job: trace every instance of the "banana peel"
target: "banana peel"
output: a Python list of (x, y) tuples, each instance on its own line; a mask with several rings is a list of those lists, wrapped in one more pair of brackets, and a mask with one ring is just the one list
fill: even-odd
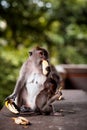
[(23, 125), (30, 125), (31, 123), (25, 118), (21, 116), (17, 117), (14, 117), (12, 118), (16, 124)]
[(61, 90), (62, 90), (62, 86), (60, 86), (58, 90), (57, 90), (55, 94), (59, 95), (58, 96), (57, 100), (62, 100), (63, 98)]
[(10, 99), (5, 101), (5, 105), (12, 113), (17, 114), (21, 111), (19, 110), (18, 106), (11, 100), (13, 99)]
[(46, 69), (49, 65), (47, 61), (45, 60), (43, 60), (42, 63), (42, 70), (44, 75), (47, 75), (48, 73), (47, 69)]

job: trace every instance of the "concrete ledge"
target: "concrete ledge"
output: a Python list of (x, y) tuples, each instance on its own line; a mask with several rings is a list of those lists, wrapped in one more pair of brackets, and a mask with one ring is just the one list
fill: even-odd
[[(63, 115), (57, 116), (45, 116), (41, 115), (37, 116), (29, 116), (28, 114), (24, 115), (24, 116), (33, 124), (27, 127), (23, 127), (22, 125), (17, 125), (13, 123), (12, 117), (13, 117), (17, 116), (15, 115), (10, 112), (4, 107), (3, 108), (0, 112), (0, 130), (24, 130), (22, 129), (26, 128), (26, 130), (87, 130), (87, 93), (83, 92), (85, 91), (77, 90), (65, 90), (63, 91), (63, 95), (65, 99), (65, 100), (60, 101), (56, 101), (54, 104), (56, 110), (60, 110), (60, 109), (64, 110), (63, 113)], [(73, 111), (75, 112), (72, 112)]]
[(66, 111), (75, 111), (77, 108), (77, 106), (79, 110), (79, 107), (84, 107), (84, 103), (87, 107), (87, 92), (86, 92), (82, 90), (63, 90), (62, 92), (64, 99), (64, 100), (59, 101), (55, 101), (53, 104), (55, 108), (55, 111), (59, 111), (60, 109), (64, 109)]

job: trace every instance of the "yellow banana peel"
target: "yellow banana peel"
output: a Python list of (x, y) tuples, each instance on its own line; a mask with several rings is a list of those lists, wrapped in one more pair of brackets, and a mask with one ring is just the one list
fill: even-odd
[(11, 101), (13, 100), (7, 100), (6, 102), (5, 100), (5, 105), (12, 113), (17, 114), (19, 113), (19, 109), (15, 103), (13, 102)]

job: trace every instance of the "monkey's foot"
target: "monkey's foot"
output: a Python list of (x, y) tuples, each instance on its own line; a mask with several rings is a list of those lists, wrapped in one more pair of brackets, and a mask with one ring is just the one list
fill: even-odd
[(32, 110), (28, 107), (27, 107), (24, 105), (23, 104), (20, 108), (20, 112), (24, 113), (25, 112), (33, 112), (33, 110)]
[(55, 113), (51, 113), (50, 115), (57, 116), (64, 116), (64, 114), (60, 112), (53, 112)]

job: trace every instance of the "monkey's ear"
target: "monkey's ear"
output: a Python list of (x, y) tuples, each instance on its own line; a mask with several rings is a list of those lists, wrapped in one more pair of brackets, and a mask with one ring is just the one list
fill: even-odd
[(32, 54), (31, 50), (29, 53), (30, 57)]

